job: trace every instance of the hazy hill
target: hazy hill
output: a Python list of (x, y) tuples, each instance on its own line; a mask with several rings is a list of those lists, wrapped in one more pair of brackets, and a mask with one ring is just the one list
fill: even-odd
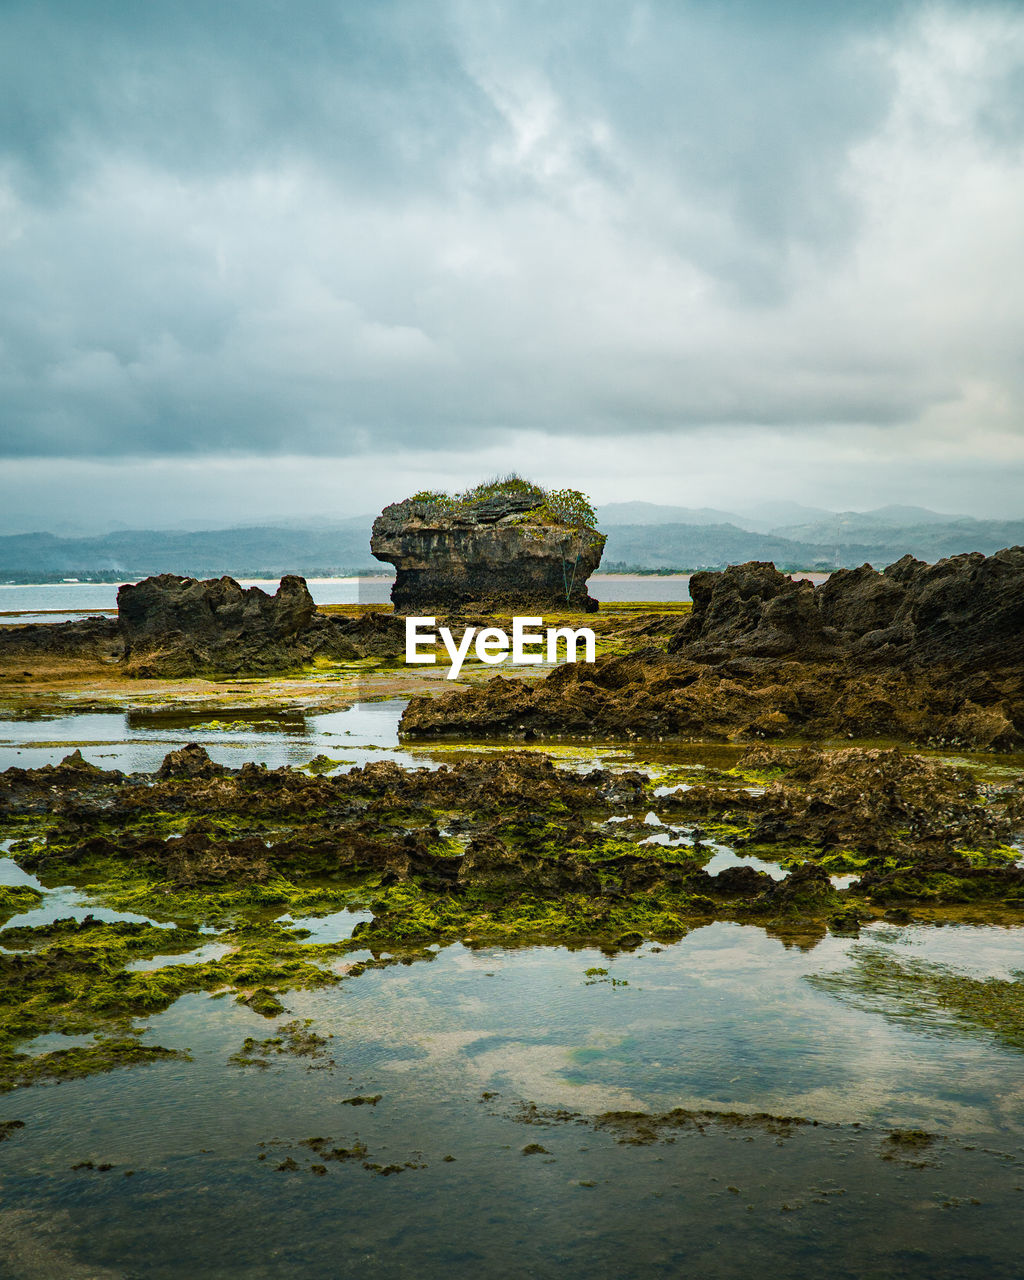
[(849, 558), (848, 549), (854, 545), (868, 548), (872, 562), (901, 548), (900, 555), (908, 552), (928, 562), (965, 551), (979, 551), (990, 554), (999, 548), (1024, 543), (1024, 520), (1004, 521), (985, 521), (969, 518), (927, 519), (912, 523), (887, 522), (876, 518), (880, 513), (844, 513), (827, 520), (782, 528), (774, 531), (780, 536), (796, 541), (829, 546), (834, 557), (837, 548), (844, 564)]
[[(854, 540), (870, 545), (888, 542), (895, 536), (929, 530), (951, 529), (961, 536), (967, 536), (971, 530), (979, 531), (991, 522), (977, 520), (971, 517), (944, 515), (921, 508), (905, 507), (888, 507), (866, 512), (825, 513), (812, 519), (774, 526), (771, 531), (780, 536), (815, 541)], [(1020, 522), (994, 522), (1004, 524), (1011, 524)]]
[(857, 566), (866, 562), (882, 568), (908, 553), (929, 562), (965, 552), (992, 553), (1006, 546), (1024, 545), (1024, 521), (986, 521), (934, 522), (905, 527), (858, 520), (843, 524), (833, 520), (758, 534), (729, 524), (699, 527), (675, 524), (610, 527), (602, 566), (608, 568), (612, 562), (631, 567), (718, 567), (748, 559), (773, 560), (781, 567), (800, 569), (826, 569)]
[[(988, 521), (946, 516), (919, 508), (889, 507), (866, 513), (824, 513), (792, 504), (773, 504), (771, 512), (799, 512), (802, 522), (769, 529), (752, 527), (711, 508), (679, 508), (639, 502), (607, 505), (600, 514), (608, 539), (602, 564), (603, 570), (716, 568), (750, 559), (771, 560), (788, 569), (826, 569), (870, 563), (882, 568), (908, 552), (928, 562), (966, 551), (993, 552), (1005, 546), (1024, 544), (1024, 520)], [(48, 532), (0, 537), (0, 581), (52, 581), (70, 577), (128, 581), (164, 571), (199, 576), (275, 577), (292, 571), (310, 577), (386, 571), (369, 553), (370, 515), (332, 521), (293, 521), (283, 525), (191, 531), (118, 530), (94, 537), (60, 537)]]
[(60, 538), (44, 533), (0, 537), (0, 580), (43, 581), (72, 577), (99, 577), (106, 580), (129, 581), (164, 571), (203, 578), (227, 573), (240, 577), (301, 573), (306, 576), (344, 575), (360, 570), (380, 571), (384, 569), (369, 553), (369, 523), (356, 522), (354, 527), (337, 526), (327, 529), (255, 527), (180, 533), (164, 531), (123, 531), (90, 538)]
[(745, 509), (741, 521), (741, 526), (764, 532), (776, 532), (781, 527), (818, 518), (826, 518), (833, 513), (823, 508), (809, 506), (786, 500), (766, 500)]
[(606, 529), (608, 537), (602, 562), (602, 569), (687, 569), (714, 568), (750, 560), (773, 560), (781, 568), (812, 569), (827, 553), (821, 548), (783, 538), (741, 529), (732, 524), (700, 525), (668, 523), (612, 526)]
[(707, 525), (735, 525), (741, 528), (746, 527), (743, 518), (734, 513), (711, 508), (694, 508), (664, 505), (641, 501), (603, 504), (598, 510), (599, 524), (602, 529), (626, 525), (646, 525), (683, 524), (696, 526)]

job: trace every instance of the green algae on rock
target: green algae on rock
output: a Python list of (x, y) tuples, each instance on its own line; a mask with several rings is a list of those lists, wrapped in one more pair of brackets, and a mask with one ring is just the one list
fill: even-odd
[(265, 1070), (270, 1066), (272, 1058), (287, 1056), (317, 1060), (317, 1067), (334, 1067), (334, 1062), (326, 1053), (332, 1035), (322, 1036), (312, 1029), (312, 1019), (290, 1021), (279, 1027), (275, 1035), (259, 1040), (248, 1036), (240, 1049), (228, 1059), (232, 1064), (240, 1066), (254, 1066)]
[(34, 1056), (10, 1051), (0, 1043), (0, 1093), (44, 1082), (57, 1082), (102, 1073), (123, 1067), (145, 1065), (171, 1059), (188, 1060), (189, 1054), (156, 1045), (142, 1044), (136, 1035), (125, 1033), (120, 1035), (100, 1036), (93, 1044), (48, 1052)]
[(893, 1021), (946, 1034), (986, 1035), (1014, 1049), (1024, 1049), (1024, 970), (1008, 978), (974, 977), (938, 964), (902, 957), (879, 945), (858, 945), (853, 951), (854, 965), (850, 968), (808, 977), (812, 985), (852, 1004), (880, 1014)]
[[(406, 769), (386, 760), (330, 777), (294, 769), (224, 768), (194, 746), (172, 753), (153, 775), (130, 775), (67, 763), (38, 770), (10, 769), (0, 777), (0, 826), (16, 862), (48, 883), (70, 884), (98, 905), (147, 916), (147, 921), (62, 920), (0, 932), (0, 1031), (8, 1080), (27, 1081), (30, 1066), (14, 1057), (17, 1044), (43, 1033), (98, 1034), (126, 1044), (138, 1022), (190, 992), (226, 992), (268, 1019), (285, 1013), (288, 990), (328, 986), (398, 958), (428, 958), (428, 945), (551, 942), (623, 952), (650, 940), (671, 941), (713, 918), (757, 923), (785, 940), (808, 946), (831, 929), (853, 933), (887, 902), (1000, 904), (1012, 910), (1024, 903), (1024, 872), (1005, 856), (1023, 818), (1019, 783), (981, 784), (965, 770), (894, 751), (756, 751), (689, 789), (665, 789), (635, 770), (561, 768), (532, 750), (470, 756), (436, 769)], [(371, 915), (331, 941), (317, 941), (294, 917), (327, 916), (355, 908)], [(711, 873), (717, 838), (743, 853), (757, 852), (790, 872), (779, 879), (742, 860)], [(837, 889), (829, 878), (838, 869), (857, 869), (859, 882)], [(368, 948), (376, 959), (349, 964), (346, 955)], [(642, 816), (653, 808), (662, 816), (653, 828)], [(92, 1059), (85, 1054), (66, 1060), (84, 1069)]]
[(42, 894), (32, 887), (23, 885), (11, 886), (0, 885), (0, 924), (15, 915), (26, 912), (39, 905), (42, 900)]

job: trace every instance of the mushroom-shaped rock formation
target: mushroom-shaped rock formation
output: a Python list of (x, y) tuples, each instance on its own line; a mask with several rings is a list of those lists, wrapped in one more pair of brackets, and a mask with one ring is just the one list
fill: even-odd
[(391, 596), (396, 610), (408, 613), (445, 613), (471, 607), (517, 610), (528, 607), (595, 612), (599, 604), (587, 594), (587, 580), (600, 563), (605, 537), (593, 528), (593, 514), (583, 497), (567, 490), (552, 494), (519, 481), (516, 488), (504, 492), (496, 485), (483, 486), (457, 498), (437, 494), (423, 495), (387, 506), (374, 523), (370, 543), (373, 556), (396, 566), (397, 574)]

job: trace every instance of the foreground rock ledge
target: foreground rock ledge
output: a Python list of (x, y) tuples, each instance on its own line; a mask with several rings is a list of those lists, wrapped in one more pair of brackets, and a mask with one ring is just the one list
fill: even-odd
[(504, 496), (477, 502), (455, 512), (445, 512), (434, 504), (408, 500), (387, 506), (372, 527), (371, 550), (376, 559), (393, 564), (398, 572), (391, 596), (396, 610), (412, 613), (451, 612), (472, 604), (488, 608), (528, 607), (595, 611), (599, 605), (587, 592), (587, 580), (600, 563), (605, 537), (592, 529), (531, 519), (530, 511), (538, 505), (535, 497)]

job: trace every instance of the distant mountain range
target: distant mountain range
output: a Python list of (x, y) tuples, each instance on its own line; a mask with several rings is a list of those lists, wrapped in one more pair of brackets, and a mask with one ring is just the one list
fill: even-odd
[[(606, 504), (599, 512), (601, 526), (608, 535), (602, 571), (714, 569), (751, 559), (771, 560), (786, 570), (831, 569), (869, 563), (881, 568), (908, 553), (929, 562), (966, 551), (993, 552), (1005, 546), (1024, 544), (1024, 520), (981, 520), (914, 507), (890, 506), (867, 512), (836, 513), (792, 503), (769, 503), (743, 513), (632, 502)], [(200, 531), (120, 530), (92, 537), (60, 537), (48, 532), (0, 536), (0, 581), (57, 581), (67, 578), (129, 581), (164, 571), (194, 576), (278, 577), (287, 572), (311, 577), (387, 571), (369, 553), (369, 531), (374, 517), (367, 515), (329, 522), (323, 519)]]
[(70, 577), (122, 582), (166, 572), (199, 577), (219, 576), (226, 573), (238, 577), (277, 577), (290, 572), (309, 577), (342, 576), (357, 572), (378, 572), (386, 569), (369, 554), (369, 531), (372, 518), (357, 518), (328, 528), (272, 527), (259, 526), (192, 532), (158, 531), (122, 531), (94, 537), (61, 538), (44, 532), (0, 537), (0, 581), (52, 581)]
[(624, 525), (671, 524), (703, 525), (728, 524), (743, 530), (787, 536), (832, 537), (837, 527), (852, 531), (864, 529), (913, 527), (931, 524), (979, 524), (970, 516), (938, 513), (922, 507), (890, 505), (867, 512), (835, 512), (790, 502), (777, 501), (760, 504), (742, 513), (712, 508), (688, 508), (641, 502), (607, 503), (598, 510), (602, 528)]
[(1024, 520), (978, 520), (968, 516), (944, 514), (913, 506), (889, 506), (866, 512), (834, 512), (787, 503), (766, 504), (745, 515), (706, 509), (681, 508), (645, 503), (606, 504), (598, 513), (608, 537), (602, 567), (659, 569), (678, 566), (715, 568), (749, 559), (771, 560), (788, 569), (831, 569), (868, 563), (881, 568), (908, 553), (929, 562), (964, 552), (977, 551), (988, 554), (1007, 546), (1024, 544)]

